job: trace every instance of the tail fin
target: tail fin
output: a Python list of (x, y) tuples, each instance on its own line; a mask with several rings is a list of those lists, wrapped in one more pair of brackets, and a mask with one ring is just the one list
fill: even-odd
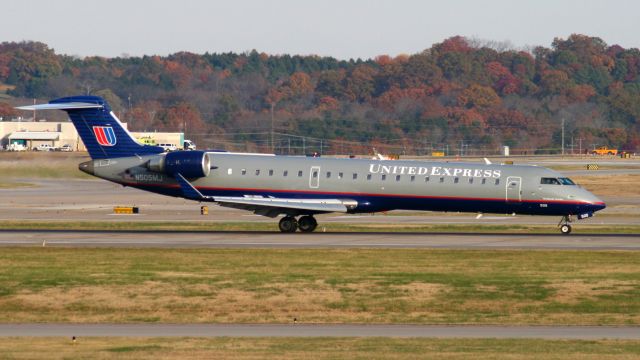
[(95, 96), (75, 96), (53, 100), (46, 104), (18, 107), (22, 110), (39, 110), (56, 109), (66, 111), (69, 116), (92, 159), (100, 159), (157, 154), (165, 151), (160, 147), (141, 144), (129, 133), (111, 110), (108, 104), (103, 98)]

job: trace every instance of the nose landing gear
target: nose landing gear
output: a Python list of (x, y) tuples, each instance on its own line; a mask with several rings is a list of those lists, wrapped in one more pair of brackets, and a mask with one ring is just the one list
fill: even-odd
[(314, 231), (318, 225), (316, 220), (313, 216), (309, 215), (301, 216), (299, 220), (297, 220), (292, 216), (286, 216), (281, 219), (279, 223), (279, 228), (281, 232), (286, 233), (294, 233), (298, 228), (301, 232), (305, 232), (309, 233)]
[(572, 221), (571, 215), (565, 215), (561, 220), (558, 225), (562, 234), (566, 235), (571, 233), (572, 229), (571, 225), (570, 224)]

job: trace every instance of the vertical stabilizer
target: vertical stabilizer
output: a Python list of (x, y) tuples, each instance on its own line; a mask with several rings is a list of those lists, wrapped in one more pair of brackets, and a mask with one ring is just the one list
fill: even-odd
[(123, 125), (111, 110), (108, 104), (103, 98), (95, 96), (75, 96), (53, 100), (46, 104), (19, 107), (18, 109), (27, 110), (43, 110), (52, 109), (63, 110), (67, 112), (92, 159), (100, 159), (158, 154), (164, 151), (161, 147), (141, 144), (125, 129)]

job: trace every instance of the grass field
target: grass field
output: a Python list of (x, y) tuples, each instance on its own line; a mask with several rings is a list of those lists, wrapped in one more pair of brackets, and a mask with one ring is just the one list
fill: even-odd
[(364, 338), (215, 338), (210, 339), (196, 338), (81, 338), (74, 344), (67, 338), (0, 338), (1, 358), (16, 359), (32, 359), (36, 358), (59, 359), (81, 358), (86, 359), (174, 359), (178, 358), (199, 359), (259, 359), (270, 358), (285, 359), (490, 359), (637, 359), (640, 355), (640, 341), (614, 341), (608, 340), (590, 341), (512, 340), (478, 339), (450, 339), (444, 340), (430, 339)]
[(563, 324), (640, 324), (640, 252), (590, 251), (479, 251), (406, 249), (290, 250), (258, 249), (137, 249), (39, 248), (4, 248), (0, 255), (0, 322), (153, 322), (288, 323), (295, 317), (308, 323)]
[(11, 178), (67, 178), (96, 179), (78, 170), (78, 164), (89, 159), (86, 153), (65, 153), (57, 152), (47, 153), (23, 152), (14, 153), (12, 152), (0, 152), (0, 173), (3, 180)]
[[(7, 230), (74, 230), (163, 231), (267, 231), (274, 232), (278, 230), (274, 222), (233, 222), (189, 221), (92, 221), (42, 220), (0, 220), (0, 228)], [(552, 225), (502, 224), (495, 225), (483, 224), (414, 224), (392, 223), (325, 223), (319, 226), (317, 232), (406, 232), (429, 233), (503, 233), (507, 234), (518, 233), (558, 234), (558, 228)], [(574, 229), (573, 234), (640, 234), (640, 225), (623, 225), (581, 224)]]

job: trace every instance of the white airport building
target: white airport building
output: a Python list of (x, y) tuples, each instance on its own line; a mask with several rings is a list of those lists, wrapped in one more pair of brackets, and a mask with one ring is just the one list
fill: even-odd
[[(0, 121), (0, 148), (4, 150), (8, 148), (11, 144), (19, 144), (28, 150), (32, 150), (41, 145), (47, 145), (53, 148), (59, 148), (67, 144), (74, 151), (84, 151), (86, 150), (73, 124), (69, 121), (64, 122), (32, 121), (22, 121), (13, 120), (9, 121)], [(163, 132), (132, 132), (132, 135), (144, 143), (149, 144), (174, 144), (181, 149), (185, 138), (183, 133)], [(127, 124), (122, 124), (126, 128)]]

